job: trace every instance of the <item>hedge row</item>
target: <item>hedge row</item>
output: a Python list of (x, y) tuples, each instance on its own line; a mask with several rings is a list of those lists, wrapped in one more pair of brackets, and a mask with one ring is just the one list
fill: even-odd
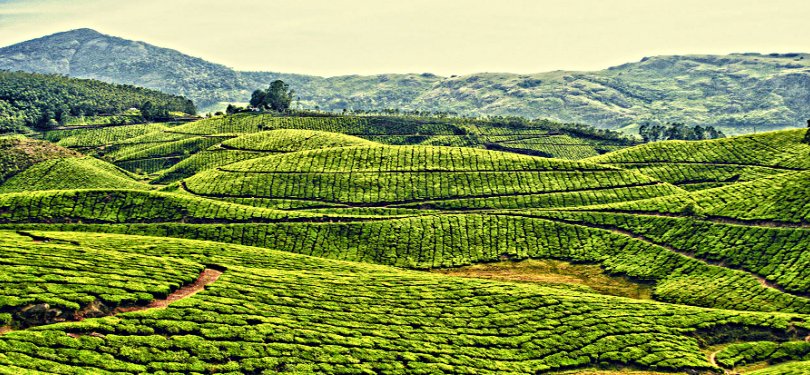
[[(533, 218), (501, 215), (466, 214), (389, 218), (371, 221), (328, 223), (314, 222), (298, 222), (259, 224), (214, 224), (196, 225), (167, 223), (157, 224), (55, 225), (47, 228), (199, 239), (256, 246), (328, 258), (376, 263), (408, 268), (429, 268), (458, 266), (497, 260), (506, 255), (514, 259), (536, 258), (599, 263), (609, 272), (655, 282), (655, 298), (666, 302), (740, 310), (810, 312), (810, 300), (764, 286), (749, 273), (709, 264), (634, 238), (609, 231)], [(31, 228), (25, 225), (13, 227)]]

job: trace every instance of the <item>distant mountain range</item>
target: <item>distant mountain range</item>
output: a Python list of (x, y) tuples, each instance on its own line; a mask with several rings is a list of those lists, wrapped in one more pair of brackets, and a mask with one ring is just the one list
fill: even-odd
[(716, 126), (730, 133), (801, 126), (810, 115), (810, 54), (753, 54), (666, 56), (653, 57), (595, 72), (559, 71), (535, 74), (486, 73), (461, 76), (443, 77), (430, 74), (395, 74), (326, 77), (270, 72), (242, 72), (173, 50), (102, 34), (90, 29), (78, 29), (27, 41), (0, 49), (0, 69), (60, 74), (142, 86), (189, 97), (203, 110), (224, 102), (247, 102), (253, 89), (267, 86), (274, 79), (283, 79), (295, 89), (305, 107), (319, 107), (326, 110), (398, 108), (402, 109), (456, 112), (462, 114), (513, 115), (550, 118), (562, 121), (587, 123), (601, 127), (630, 129), (643, 122), (678, 122)]

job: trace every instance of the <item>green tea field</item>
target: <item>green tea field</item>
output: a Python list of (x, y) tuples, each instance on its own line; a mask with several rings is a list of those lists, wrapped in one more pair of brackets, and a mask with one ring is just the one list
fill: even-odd
[(810, 151), (803, 128), (700, 141), (664, 141), (642, 144), (613, 132), (552, 121), (400, 115), (331, 115), (313, 112), (294, 115), (239, 113), (184, 123), (156, 123), (46, 131), (32, 138), (17, 135), (0, 139), (0, 374), (262, 374), (281, 373), (452, 374), (529, 373), (627, 375), (696, 374), (810, 374)]

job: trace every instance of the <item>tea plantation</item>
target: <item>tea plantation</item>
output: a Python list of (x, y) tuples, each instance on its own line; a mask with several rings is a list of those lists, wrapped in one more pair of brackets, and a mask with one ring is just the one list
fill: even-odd
[[(791, 130), (706, 141), (666, 141), (640, 145), (609, 132), (547, 121), (409, 116), (239, 113), (182, 124), (147, 124), (49, 131), (38, 140), (16, 136), (0, 140), (0, 374), (281, 373), (380, 373), (739, 374), (809, 374), (810, 362), (810, 147), (802, 142), (805, 130)], [(652, 292), (632, 298), (599, 293), (564, 273), (585, 266), (602, 278), (637, 284)], [(528, 259), (561, 262), (556, 274), (521, 276), (529, 267), (509, 267)], [(473, 267), (456, 277), (453, 268), (495, 262), (504, 277), (477, 277)]]

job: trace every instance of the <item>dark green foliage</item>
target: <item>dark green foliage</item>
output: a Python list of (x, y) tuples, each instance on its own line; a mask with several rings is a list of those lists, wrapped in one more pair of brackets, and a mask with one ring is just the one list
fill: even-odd
[[(250, 105), (255, 108), (266, 109), (270, 109), (279, 112), (284, 112), (289, 110), (294, 94), (294, 90), (290, 89), (289, 85), (280, 80), (275, 80), (270, 85), (267, 90), (255, 90), (252, 94), (250, 101)], [(235, 108), (231, 108), (231, 112), (229, 114), (234, 112)]]
[(726, 136), (721, 132), (711, 126), (703, 127), (699, 125), (689, 127), (681, 123), (672, 123), (665, 125), (653, 124), (645, 123), (639, 127), (639, 134), (645, 142), (650, 142), (670, 140), (703, 140), (723, 138)]
[(764, 341), (733, 344), (729, 345), (716, 354), (716, 361), (722, 366), (728, 368), (732, 368), (758, 362), (766, 361), (770, 363), (776, 363), (794, 360), (805, 360), (810, 361), (810, 342), (802, 342), (794, 341), (781, 343)]
[(150, 121), (154, 121), (158, 119), (165, 119), (169, 117), (169, 113), (170, 109), (165, 107), (158, 107), (150, 101), (146, 101), (146, 102), (142, 104), (140, 108), (141, 114), (145, 120)]
[(69, 78), (62, 76), (0, 71), (0, 133), (16, 131), (20, 131), (28, 127), (48, 129), (61, 124), (66, 124), (69, 118), (107, 114), (119, 114), (133, 107), (142, 109), (149, 103), (149, 116), (166, 114), (170, 111), (177, 111), (192, 114), (196, 112), (192, 102), (182, 97), (164, 94), (156, 91), (128, 85), (114, 85), (98, 81)]
[(807, 123), (807, 127), (808, 129), (805, 134), (803, 142), (810, 145), (810, 120), (808, 120)]

